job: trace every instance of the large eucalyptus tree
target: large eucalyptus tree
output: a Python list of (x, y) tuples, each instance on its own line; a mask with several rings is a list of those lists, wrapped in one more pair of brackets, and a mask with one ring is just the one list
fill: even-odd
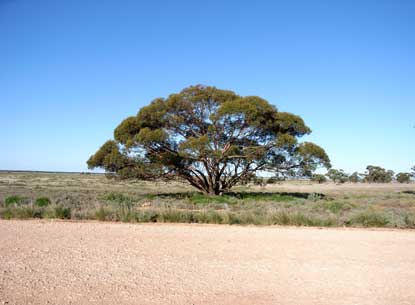
[(240, 96), (231, 91), (218, 89), (214, 87), (198, 85), (183, 89), (180, 93), (172, 94), (166, 98), (155, 99), (148, 105), (139, 110), (137, 115), (126, 118), (114, 131), (114, 140), (108, 141), (87, 161), (89, 168), (101, 168), (122, 178), (134, 178), (147, 180), (164, 178), (169, 179), (178, 178), (186, 181), (202, 192), (210, 194), (220, 194), (230, 189), (239, 182), (260, 172), (269, 172), (279, 176), (311, 176), (318, 166), (330, 167), (330, 160), (322, 148), (310, 142), (299, 143), (297, 139), (311, 132), (300, 117), (290, 113), (282, 112), (262, 98), (255, 96)]

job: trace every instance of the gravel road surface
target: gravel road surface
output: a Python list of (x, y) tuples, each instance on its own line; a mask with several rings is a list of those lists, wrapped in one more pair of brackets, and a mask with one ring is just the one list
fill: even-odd
[(127, 304), (220, 304), (226, 305), (287, 304), (386, 305), (415, 305), (415, 231), (392, 230), (336, 229), (204, 225), (103, 223), (95, 222), (29, 221), (0, 221), (0, 304), (78, 304), (122, 305)]

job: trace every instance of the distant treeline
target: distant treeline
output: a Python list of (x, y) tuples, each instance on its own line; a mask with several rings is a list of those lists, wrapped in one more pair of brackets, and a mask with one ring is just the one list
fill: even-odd
[(320, 183), (325, 183), (329, 179), (335, 183), (347, 183), (345, 182), (357, 183), (361, 182), (368, 183), (389, 183), (395, 181), (402, 183), (407, 183), (411, 182), (411, 178), (415, 178), (415, 166), (411, 168), (411, 172), (402, 172), (395, 174), (395, 172), (391, 170), (387, 170), (379, 166), (370, 165), (366, 167), (366, 172), (364, 173), (355, 172), (351, 174), (346, 173), (343, 169), (330, 169), (325, 175), (321, 174), (314, 174), (310, 180)]

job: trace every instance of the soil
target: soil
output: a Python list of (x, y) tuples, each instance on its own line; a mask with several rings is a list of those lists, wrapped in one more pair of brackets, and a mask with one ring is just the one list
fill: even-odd
[(208, 225), (152, 224), (132, 224), (89, 222), (37, 221), (4, 221), (0, 222), (0, 304), (118, 304), (245, 304), (328, 304), (415, 305), (415, 231), (392, 230), (334, 229)]

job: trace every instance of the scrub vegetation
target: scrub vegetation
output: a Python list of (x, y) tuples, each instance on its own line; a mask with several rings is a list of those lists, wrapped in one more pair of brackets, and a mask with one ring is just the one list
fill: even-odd
[(140, 222), (212, 223), (219, 224), (262, 225), (327, 226), (410, 228), (415, 228), (415, 183), (347, 183), (341, 184), (306, 181), (282, 181), (261, 185), (253, 183), (238, 185), (230, 192), (220, 195), (208, 195), (195, 191), (189, 184), (174, 182), (117, 180), (109, 179), (100, 174), (7, 173), (0, 173), (0, 219), (54, 218), (59, 219)]

